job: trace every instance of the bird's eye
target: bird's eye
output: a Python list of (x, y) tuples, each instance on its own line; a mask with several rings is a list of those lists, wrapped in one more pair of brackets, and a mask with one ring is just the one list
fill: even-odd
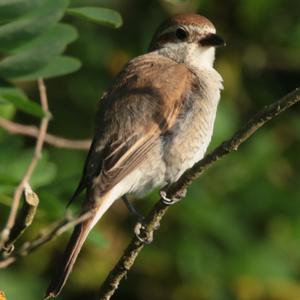
[(177, 29), (175, 33), (176, 37), (180, 40), (182, 41), (187, 39), (188, 35), (187, 31), (184, 29), (180, 27), (180, 28)]

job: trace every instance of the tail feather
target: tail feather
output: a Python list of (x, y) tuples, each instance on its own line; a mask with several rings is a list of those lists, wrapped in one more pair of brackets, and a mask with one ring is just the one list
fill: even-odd
[(83, 223), (79, 224), (75, 227), (66, 249), (64, 255), (62, 263), (60, 266), (58, 271), (55, 276), (52, 280), (48, 288), (44, 300), (52, 297), (56, 297), (60, 292), (65, 284), (68, 277), (72, 270), (73, 266), (82, 247), (84, 242), (86, 239), (90, 230), (89, 226), (92, 220), (88, 220)]
[(66, 249), (64, 254), (62, 263), (60, 264), (56, 273), (49, 286), (45, 295), (44, 299), (49, 299), (49, 298), (58, 296), (65, 284), (72, 270), (74, 264), (85, 241), (90, 231), (111, 205), (115, 199), (115, 197), (111, 197), (108, 193), (100, 198), (97, 202), (97, 206), (91, 208), (95, 213), (87, 220), (80, 224), (76, 225), (73, 232)]

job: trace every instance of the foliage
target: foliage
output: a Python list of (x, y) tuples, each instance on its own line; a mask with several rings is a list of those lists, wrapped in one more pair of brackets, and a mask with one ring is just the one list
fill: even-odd
[[(239, 1), (222, 5), (216, 1), (200, 0), (196, 1), (84, 0), (0, 0), (0, 116), (22, 123), (38, 124), (42, 112), (37, 101), (36, 85), (31, 81), (41, 77), (53, 79), (47, 81), (50, 109), (53, 116), (49, 132), (77, 139), (92, 136), (96, 103), (113, 78), (127, 60), (145, 51), (156, 27), (167, 15), (180, 11), (196, 10), (211, 19), (228, 44), (227, 49), (218, 49), (216, 67), (224, 78), (224, 88), (211, 148), (232, 134), (257, 109), (281, 97), (299, 84), (300, 51), (299, 3), (295, 0), (284, 2), (276, 0), (261, 1), (255, 0)], [(186, 200), (173, 207), (164, 221), (153, 243), (143, 251), (125, 283), (121, 285), (115, 299), (146, 299), (264, 300), (300, 300), (299, 270), (300, 220), (300, 130), (299, 107), (296, 107), (262, 130), (237, 152), (219, 163), (193, 185)], [(76, 265), (61, 299), (90, 299), (125, 248), (135, 221), (128, 213), (122, 203), (116, 203), (93, 233)], [(32, 239), (41, 228), (62, 216), (67, 202), (78, 182), (86, 153), (46, 146), (41, 160), (31, 182), (41, 200), (36, 220), (23, 239)], [(6, 270), (0, 270), (0, 290), (4, 291), (8, 299), (39, 299), (45, 289), (68, 237), (64, 236)], [(18, 136), (12, 136), (0, 129), (0, 218), (2, 226), (8, 212), (14, 188), (18, 183), (31, 157), (35, 140)], [(136, 204), (145, 213), (157, 197), (157, 192)], [(120, 16), (107, 8), (120, 11), (124, 19), (124, 25), (118, 31), (98, 25), (121, 26)], [(90, 15), (90, 6), (98, 7)]]
[[(55, 1), (49, 0), (35, 1), (37, 0), (10, 1), (2, 0), (0, 3), (0, 50), (4, 54), (0, 62), (0, 75), (3, 79), (22, 81), (35, 80), (39, 78), (48, 78), (55, 77), (71, 73), (79, 69), (81, 64), (79, 60), (73, 57), (63, 56), (62, 54), (66, 49), (67, 45), (78, 38), (77, 30), (73, 26), (59, 22), (67, 12), (72, 15), (82, 17), (94, 22), (115, 27), (119, 27), (122, 23), (122, 19), (118, 12), (109, 9), (97, 7), (90, 7), (68, 8), (70, 5), (70, 0), (59, 0)], [(38, 114), (37, 109), (31, 102), (26, 101), (20, 90), (10, 88), (10, 93), (5, 86), (0, 88), (2, 102), (13, 103), (15, 107), (32, 114), (36, 116)], [(38, 115), (41, 116), (41, 110)]]

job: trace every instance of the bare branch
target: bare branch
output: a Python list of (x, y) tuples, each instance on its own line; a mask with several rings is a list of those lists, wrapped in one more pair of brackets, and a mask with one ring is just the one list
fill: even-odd
[(58, 237), (71, 228), (87, 219), (91, 216), (91, 211), (83, 214), (76, 218), (72, 218), (68, 212), (64, 218), (50, 225), (39, 234), (34, 240), (30, 242), (26, 242), (17, 250), (12, 253), (8, 256), (0, 259), (0, 269), (5, 268), (15, 262), (18, 258), (26, 256), (33, 252), (46, 243)]
[[(177, 199), (183, 198), (185, 190), (194, 180), (200, 176), (217, 161), (233, 151), (236, 151), (242, 143), (243, 143), (262, 126), (293, 105), (300, 101), (300, 88), (298, 88), (278, 101), (264, 108), (253, 117), (234, 135), (206, 156), (183, 174), (178, 181), (167, 190), (167, 199)], [(114, 268), (110, 273), (102, 285), (98, 299), (103, 300), (109, 300), (117, 289), (121, 281), (126, 275), (131, 268), (137, 256), (146, 243), (141, 240), (147, 241), (152, 239), (154, 231), (158, 228), (161, 220), (167, 211), (169, 207), (160, 199), (147, 217), (144, 225), (141, 229), (140, 235), (141, 239), (135, 236), (127, 247), (122, 256)]]
[[(91, 142), (89, 139), (84, 140), (73, 140), (64, 138), (47, 133), (46, 132), (45, 139), (45, 143), (60, 148), (72, 149), (77, 150), (88, 150), (90, 146)], [(37, 138), (39, 133), (39, 129), (34, 126), (30, 126), (16, 123), (1, 117), (0, 118), (0, 127), (13, 134), (18, 134)]]
[(39, 199), (37, 195), (32, 189), (29, 184), (25, 184), (25, 200), (21, 209), (16, 219), (16, 222), (11, 231), (8, 241), (6, 241), (5, 245), (3, 248), (5, 252), (3, 253), (7, 254), (10, 254), (14, 249), (14, 244), (18, 238), (22, 235), (27, 228), (31, 225), (36, 213), (39, 202)]
[(50, 117), (50, 113), (48, 107), (48, 103), (45, 85), (42, 79), (38, 79), (38, 85), (40, 96), (40, 100), (41, 104), (44, 114), (44, 116), (41, 122), (38, 136), (33, 157), (24, 175), (22, 180), (16, 189), (14, 195), (10, 212), (6, 225), (1, 234), (0, 241), (0, 249), (2, 249), (9, 237), (12, 229), (15, 224), (18, 209), (21, 197), (24, 190), (25, 185), (29, 182), (33, 172), (41, 156), (42, 148), (44, 143), (45, 137), (47, 130)]

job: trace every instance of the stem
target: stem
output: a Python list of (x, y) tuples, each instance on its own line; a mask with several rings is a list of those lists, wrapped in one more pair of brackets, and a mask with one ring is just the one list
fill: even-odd
[(35, 148), (33, 157), (20, 183), (16, 189), (14, 195), (13, 199), (12, 204), (6, 225), (1, 234), (0, 241), (0, 252), (4, 245), (9, 239), (12, 229), (15, 224), (19, 205), (22, 194), (27, 183), (29, 182), (33, 172), (35, 169), (40, 158), (47, 130), (50, 117), (50, 113), (48, 107), (48, 101), (47, 97), (46, 90), (43, 79), (38, 79), (38, 85), (40, 96), (40, 100), (41, 104), (44, 114), (44, 116), (41, 122), (38, 136)]

